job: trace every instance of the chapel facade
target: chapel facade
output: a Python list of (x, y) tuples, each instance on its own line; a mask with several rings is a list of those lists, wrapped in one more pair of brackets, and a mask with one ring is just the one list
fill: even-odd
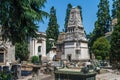
[(30, 53), (30, 58), (33, 56), (37, 56), (41, 57), (42, 60), (46, 59), (46, 34), (43, 32), (37, 32), (38, 36), (37, 38), (30, 38), (30, 40), (28, 46)]

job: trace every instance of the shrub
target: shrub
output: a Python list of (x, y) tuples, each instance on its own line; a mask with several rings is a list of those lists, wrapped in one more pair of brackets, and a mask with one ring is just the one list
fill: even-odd
[(102, 57), (100, 56), (95, 57), (98, 59), (96, 60), (102, 60)]
[(0, 74), (0, 80), (12, 80), (12, 76), (13, 77), (11, 73), (7, 73), (3, 71), (1, 71)]
[(28, 43), (24, 42), (20, 43), (16, 43), (15, 46), (15, 57), (19, 59), (21, 60), (19, 61), (24, 61), (28, 60), (30, 52), (29, 53), (28, 47)]
[(39, 61), (39, 57), (37, 56), (33, 56), (32, 59), (32, 63), (38, 63)]

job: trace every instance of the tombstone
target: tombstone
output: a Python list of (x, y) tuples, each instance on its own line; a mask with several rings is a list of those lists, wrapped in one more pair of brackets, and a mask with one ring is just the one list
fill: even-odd
[(0, 73), (2, 70), (2, 66), (0, 66)]
[(41, 77), (39, 77), (40, 73), (40, 66), (36, 65), (33, 66), (32, 75), (33, 79), (31, 80), (37, 80)]
[(12, 64), (11, 70), (13, 75), (15, 79), (20, 79), (21, 77), (21, 65), (17, 64), (13, 65)]
[(32, 73), (33, 71), (33, 77), (35, 75), (39, 75), (40, 67), (41, 66), (35, 65), (33, 67)]
[(0, 75), (0, 80), (13, 80), (11, 74), (11, 70), (10, 72), (9, 66), (3, 66), (3, 71), (1, 71), (2, 73)]
[(39, 60), (40, 66), (42, 63), (42, 59), (41, 61), (42, 55), (39, 55)]
[(61, 60), (59, 60), (60, 67), (63, 67), (63, 61)]
[(3, 72), (7, 73), (10, 72), (9, 67), (10, 66), (3, 66)]

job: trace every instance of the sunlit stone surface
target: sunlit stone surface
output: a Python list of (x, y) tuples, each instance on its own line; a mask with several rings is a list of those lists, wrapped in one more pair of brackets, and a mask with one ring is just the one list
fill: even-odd
[[(74, 8), (72, 8), (70, 14), (69, 20), (68, 22), (67, 31), (66, 33), (62, 33), (59, 35), (57, 48), (59, 50), (58, 55), (60, 55), (62, 60), (67, 60), (72, 61), (76, 60), (74, 61), (78, 60), (76, 61), (81, 60), (86, 60), (90, 59), (88, 47), (88, 42), (85, 35), (84, 27), (83, 27), (81, 18), (80, 14), (80, 10), (76, 7)], [(61, 36), (62, 35), (64, 36)]]

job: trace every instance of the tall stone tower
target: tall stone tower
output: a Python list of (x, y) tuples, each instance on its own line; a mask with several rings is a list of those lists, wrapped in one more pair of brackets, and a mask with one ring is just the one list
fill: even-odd
[(88, 47), (88, 42), (85, 36), (84, 30), (84, 26), (83, 28), (81, 17), (80, 14), (80, 10), (76, 7), (74, 8), (72, 8), (70, 12), (70, 15), (67, 28), (67, 31), (65, 35), (64, 44), (64, 52), (61, 57), (63, 61), (64, 59), (67, 60), (71, 61), (78, 60), (76, 61), (82, 60), (86, 60), (90, 59)]

